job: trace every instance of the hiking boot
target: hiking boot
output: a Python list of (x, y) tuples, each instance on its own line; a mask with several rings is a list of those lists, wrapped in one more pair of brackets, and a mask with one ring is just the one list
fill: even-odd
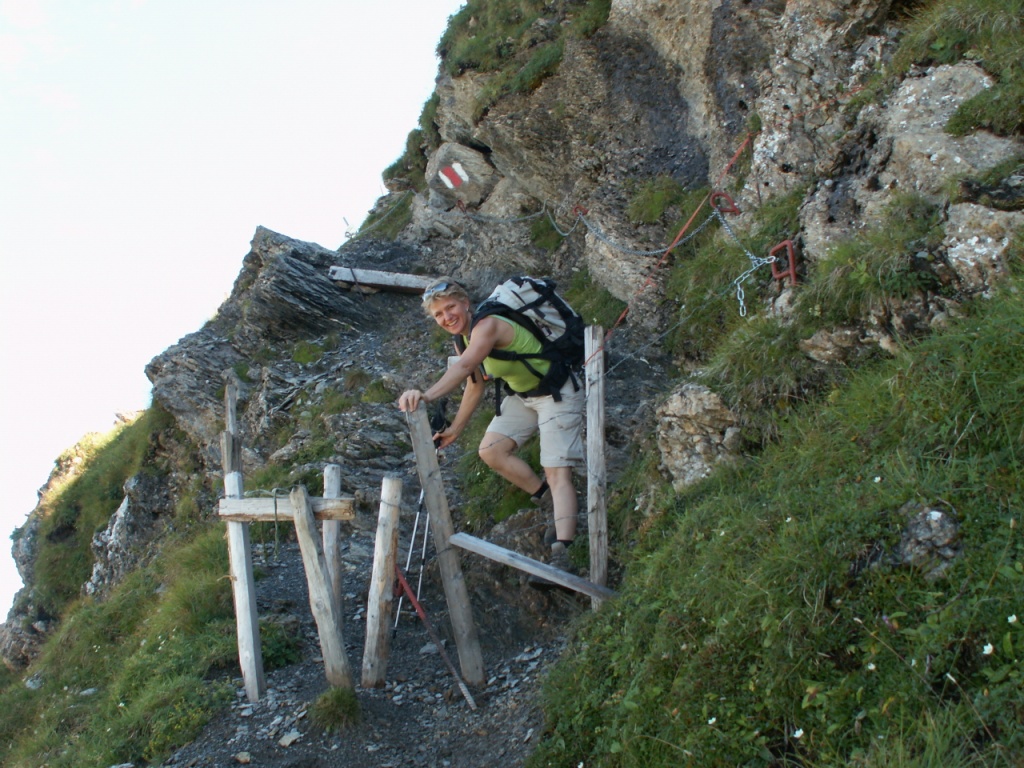
[[(558, 569), (570, 574), (574, 574), (575, 570), (569, 558), (566, 546), (560, 542), (556, 541), (551, 546), (551, 553), (548, 559), (548, 564)], [(537, 589), (565, 588), (560, 585), (540, 576), (529, 574), (527, 582), (530, 586)]]
[(551, 555), (548, 561), (548, 564), (560, 570), (570, 574), (575, 574), (575, 569), (569, 558), (567, 547), (559, 541), (555, 541), (551, 546)]

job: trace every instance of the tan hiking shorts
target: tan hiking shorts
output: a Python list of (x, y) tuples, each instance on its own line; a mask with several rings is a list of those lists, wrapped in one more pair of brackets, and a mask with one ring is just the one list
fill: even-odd
[(556, 402), (551, 395), (525, 398), (514, 394), (505, 397), (501, 405), (501, 414), (492, 419), (487, 431), (507, 436), (520, 446), (539, 431), (541, 452), (540, 459), (542, 467), (550, 468), (581, 465), (583, 458), (582, 427), (585, 398), (582, 377), (578, 376), (580, 390), (576, 391), (571, 380), (567, 381), (561, 391), (562, 400)]

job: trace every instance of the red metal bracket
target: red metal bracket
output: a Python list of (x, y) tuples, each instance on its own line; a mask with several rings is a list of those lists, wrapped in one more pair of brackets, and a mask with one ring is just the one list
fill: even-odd
[[(787, 277), (789, 277), (792, 286), (797, 284), (796, 266), (796, 256), (793, 242), (787, 239), (781, 242), (770, 251), (769, 255), (776, 258), (771, 263), (771, 269), (773, 278), (777, 280)], [(787, 265), (785, 269), (780, 269), (777, 267), (778, 261), (778, 255), (784, 248), (786, 252)]]
[(572, 211), (574, 217), (584, 216), (589, 214), (589, 210), (582, 205), (575, 205)]
[(465, 213), (467, 212), (466, 203), (461, 199), (456, 200), (456, 206), (460, 212)]
[[(710, 197), (710, 205), (723, 213), (736, 214), (742, 213), (729, 194), (723, 191), (714, 191)], [(723, 198), (727, 201), (728, 206), (720, 205), (717, 201)]]

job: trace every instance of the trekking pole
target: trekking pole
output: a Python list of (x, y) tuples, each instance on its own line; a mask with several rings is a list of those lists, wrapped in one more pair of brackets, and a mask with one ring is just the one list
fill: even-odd
[(437, 633), (421, 605), (413, 593), (402, 571), (396, 564), (396, 574), (402, 589), (408, 596), (417, 613), (421, 619), (444, 662), (457, 683), (472, 710), (476, 710), (477, 706), (467, 686), (461, 678), (446, 652)]
[[(406, 571), (410, 570), (421, 514), (423, 510), (425, 491), (421, 489), (410, 542), (405, 569)], [(402, 603), (404, 599), (404, 593), (400, 593), (398, 601), (393, 630), (392, 638), (396, 637), (402, 609)], [(422, 583), (422, 574), (423, 570), (421, 562), (420, 575), (420, 583)], [(424, 534), (424, 554), (426, 536)], [(417, 598), (421, 594), (417, 589)]]
[[(446, 416), (447, 398), (441, 398), (436, 403), (430, 418), (430, 426), (435, 433), (443, 431), (448, 425)], [(425, 490), (421, 488), (416, 514), (408, 552), (405, 570), (410, 570), (420, 520), (424, 508)], [(424, 520), (423, 533), (423, 540), (416, 595), (417, 600), (421, 595), (429, 532), (429, 522)], [(400, 593), (392, 635), (393, 640), (397, 635), (398, 625), (399, 625), (404, 594)], [(435, 450), (439, 449), (440, 439), (434, 439)]]
[[(416, 594), (417, 599), (421, 599), (422, 586), (424, 577), (425, 563), (427, 555), (428, 541), (429, 530), (425, 524), (423, 534), (423, 542), (421, 552), (421, 557), (419, 565), (418, 580)], [(405, 568), (408, 572), (409, 567)]]

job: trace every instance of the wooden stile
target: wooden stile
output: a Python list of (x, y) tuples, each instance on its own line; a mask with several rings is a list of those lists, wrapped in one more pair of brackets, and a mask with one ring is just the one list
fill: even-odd
[(399, 477), (388, 475), (383, 480), (380, 507), (367, 609), (366, 634), (362, 664), (361, 684), (364, 688), (384, 686), (390, 650), (392, 608), (394, 600), (395, 572), (397, 557), (402, 481)]
[(341, 609), (335, 606), (335, 596), (330, 585), (324, 555), (316, 529), (316, 524), (309, 498), (305, 487), (300, 485), (292, 490), (290, 497), (299, 546), (308, 580), (310, 605), (317, 626), (328, 682), (335, 687), (355, 689), (343, 638)]
[(424, 503), (429, 516), (437, 557), (458, 651), (462, 676), (469, 685), (483, 685), (485, 681), (482, 655), (466, 586), (463, 576), (457, 550), (448, 545), (454, 530), (444, 491), (428, 416), (423, 402), (416, 410), (407, 414), (420, 483), (424, 491)]
[[(587, 451), (588, 493), (587, 500), (590, 555), (590, 581), (601, 586), (606, 586), (608, 551), (607, 528), (605, 443), (605, 376), (603, 330), (601, 326), (587, 326), (585, 333), (585, 344), (587, 408)], [(602, 596), (592, 595), (592, 608), (596, 610), (601, 606)]]

